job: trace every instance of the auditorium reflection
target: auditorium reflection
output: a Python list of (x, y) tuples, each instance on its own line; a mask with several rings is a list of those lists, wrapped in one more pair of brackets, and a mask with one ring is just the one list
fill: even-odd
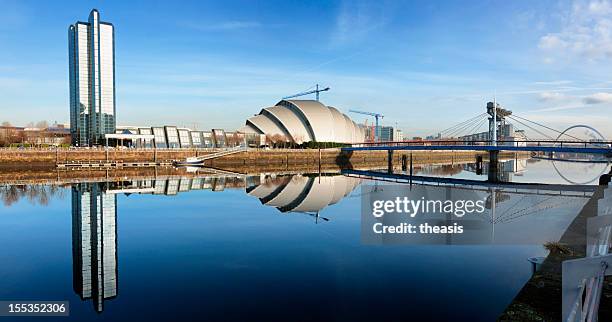
[(248, 177), (246, 191), (251, 196), (258, 198), (263, 205), (277, 208), (281, 212), (293, 212), (309, 214), (318, 220), (320, 211), (327, 206), (335, 204), (343, 198), (349, 195), (359, 184), (359, 179), (337, 175), (305, 175), (279, 176), (264, 175), (257, 177)]

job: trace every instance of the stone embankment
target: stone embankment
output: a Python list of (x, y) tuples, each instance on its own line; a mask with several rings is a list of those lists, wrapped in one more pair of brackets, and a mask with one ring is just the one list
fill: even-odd
[[(169, 165), (175, 160), (184, 160), (188, 157), (201, 156), (216, 152), (210, 149), (82, 149), (0, 149), (0, 168), (54, 168), (58, 165), (71, 164), (85, 164), (106, 163), (129, 164), (141, 163), (146, 164)], [(225, 156), (204, 162), (206, 166), (222, 168), (243, 169), (264, 167), (281, 168), (321, 166), (335, 165), (341, 167), (351, 167), (386, 166), (388, 155), (385, 151), (369, 151), (343, 152), (338, 149), (276, 149), (272, 150), (256, 149), (250, 149), (245, 152)], [(482, 155), (486, 161), (488, 154), (469, 151), (416, 151), (412, 153), (413, 165), (424, 164), (474, 162), (477, 155)], [(401, 166), (402, 159), (410, 158), (411, 152), (396, 151), (393, 155), (393, 163), (397, 166)], [(499, 157), (514, 158), (515, 153), (506, 153)]]

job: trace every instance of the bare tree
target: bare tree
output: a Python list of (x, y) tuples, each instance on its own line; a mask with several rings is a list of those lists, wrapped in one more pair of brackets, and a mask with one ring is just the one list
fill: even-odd
[(43, 120), (44, 121), (41, 121), (37, 122), (35, 127), (41, 129), (47, 129), (49, 127), (48, 122)]
[(274, 146), (277, 147), (278, 147), (279, 141), (280, 143), (283, 139), (283, 136), (279, 134), (273, 134), (271, 138)]

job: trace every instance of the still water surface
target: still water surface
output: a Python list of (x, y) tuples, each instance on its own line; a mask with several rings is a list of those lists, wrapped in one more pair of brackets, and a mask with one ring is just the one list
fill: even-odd
[[(0, 300), (70, 300), (70, 317), (56, 319), (77, 321), (190, 320), (341, 320), (346, 321), (415, 320), (495, 321), (533, 273), (527, 257), (547, 255), (541, 244), (468, 246), (362, 245), (360, 238), (360, 194), (364, 181), (339, 175), (316, 176), (303, 174), (146, 181), (127, 181), (120, 185), (107, 183), (82, 183), (71, 186), (4, 186), (0, 188), (4, 203), (0, 205)], [(567, 183), (553, 168), (550, 161), (520, 160), (506, 166), (506, 180), (528, 182)], [(587, 200), (583, 198), (571, 203), (561, 203), (555, 208), (535, 207), (534, 214), (555, 223), (556, 230), (548, 233), (558, 236), (579, 210)], [(475, 175), (472, 165), (427, 166), (418, 170), (419, 175), (485, 179), (487, 175)], [(589, 175), (595, 176), (599, 168), (580, 165), (562, 165), (566, 175), (584, 179)], [(505, 205), (510, 209), (517, 199), (511, 199)], [(519, 221), (537, 216), (522, 216)]]

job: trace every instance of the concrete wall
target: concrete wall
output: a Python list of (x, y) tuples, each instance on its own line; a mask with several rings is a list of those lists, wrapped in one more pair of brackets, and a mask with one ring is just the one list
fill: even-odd
[[(174, 160), (184, 160), (188, 157), (205, 155), (212, 152), (210, 150), (184, 149), (169, 150), (165, 149), (155, 150), (150, 149), (142, 150), (111, 150), (107, 151), (96, 149), (0, 149), (0, 168), (33, 168), (38, 167), (55, 168), (56, 164), (75, 163), (93, 163), (109, 161), (114, 162), (147, 162), (170, 163)], [(252, 169), (254, 168), (287, 169), (291, 167), (319, 167), (319, 149), (307, 149), (293, 150), (253, 150), (206, 161), (205, 166), (228, 168)], [(388, 155), (386, 151), (357, 151), (350, 153), (344, 153), (337, 149), (327, 149), (320, 152), (321, 164), (325, 166), (354, 167), (365, 167), (386, 166)], [(483, 154), (485, 161), (489, 154), (469, 151), (415, 151), (412, 155), (414, 165), (442, 162), (474, 162), (476, 155)], [(393, 155), (395, 167), (401, 166), (402, 155), (410, 156), (410, 152), (396, 151)], [(507, 153), (507, 157), (513, 157), (514, 153)], [(502, 152), (500, 159), (505, 156)]]

